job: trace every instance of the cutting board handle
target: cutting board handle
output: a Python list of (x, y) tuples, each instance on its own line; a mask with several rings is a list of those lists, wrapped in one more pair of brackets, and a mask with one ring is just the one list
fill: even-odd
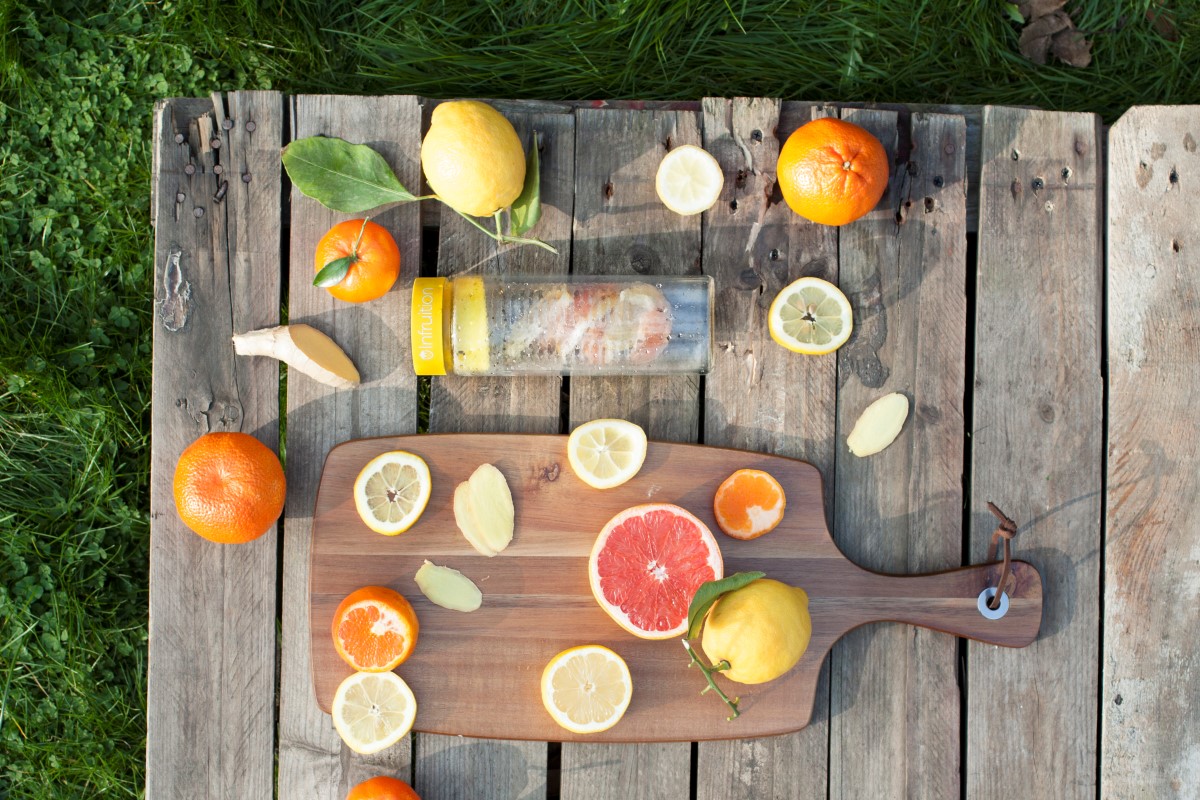
[(855, 611), (862, 617), (846, 628), (877, 621), (889, 621), (912, 624), (992, 644), (1010, 647), (1025, 647), (1038, 637), (1042, 613), (1042, 579), (1037, 569), (1027, 562), (1012, 561), (1012, 591), (1006, 594), (1007, 611), (1001, 616), (990, 620), (981, 609), (980, 595), (986, 588), (996, 586), (1000, 571), (1000, 564), (977, 565), (939, 573), (913, 576), (899, 576), (870, 573), (865, 596), (855, 600)]

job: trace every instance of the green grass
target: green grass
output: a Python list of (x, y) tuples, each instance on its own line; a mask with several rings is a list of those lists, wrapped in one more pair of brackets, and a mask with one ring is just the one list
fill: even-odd
[(1110, 122), (1133, 103), (1200, 102), (1200, 13), (1181, 0), (1174, 1), (1178, 42), (1166, 41), (1145, 18), (1157, 2), (1085, 0), (1074, 13), (1077, 24), (1093, 38), (1095, 62), (1088, 70), (1030, 65), (1016, 53), (1018, 30), (999, 3), (928, 0), (912, 5), (862, 0), (696, 3), (635, 1), (546, 3), (451, 0), (440, 2), (180, 2), (176, 0), (22, 4), (0, 0), (0, 456), (0, 798), (140, 797), (144, 774), (152, 229), (149, 225), (150, 125), (154, 100), (233, 88), (560, 99), (607, 98), (696, 98), (706, 95), (772, 95), (795, 99), (1022, 104), (1101, 113)]

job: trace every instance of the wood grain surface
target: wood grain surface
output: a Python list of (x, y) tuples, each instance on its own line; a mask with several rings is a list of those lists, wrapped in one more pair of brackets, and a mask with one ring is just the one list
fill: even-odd
[[(673, 741), (767, 735), (798, 730), (808, 723), (820, 664), (834, 640), (853, 628), (879, 619), (907, 622), (999, 644), (1022, 647), (1035, 639), (1041, 614), (1041, 582), (1037, 572), (1023, 563), (1016, 567), (1017, 588), (1007, 617), (986, 621), (977, 609), (977, 597), (989, 578), (990, 568), (966, 568), (929, 576), (897, 577), (869, 572), (846, 561), (831, 540), (822, 515), (820, 474), (810, 464), (781, 457), (695, 445), (653, 442), (639, 476), (621, 487), (603, 492), (589, 488), (572, 473), (566, 461), (565, 435), (448, 434), (356, 440), (334, 447), (325, 463), (313, 517), (311, 642), (316, 698), (327, 709), (336, 686), (351, 672), (334, 651), (328, 623), (338, 602), (361, 585), (388, 585), (411, 599), (421, 622), (421, 637), (413, 656), (398, 669), (419, 699), (415, 730), (468, 736), (542, 740)], [(720, 702), (700, 702), (679, 642), (641, 640), (620, 629), (594, 602), (587, 580), (587, 559), (598, 532), (619, 511), (645, 502), (675, 502), (715, 529), (710, 502), (718, 484), (736, 468), (765, 468), (778, 478), (788, 493), (788, 514), (771, 535), (748, 542), (720, 538), (727, 573), (757, 569), (809, 592), (813, 640), (797, 667), (784, 678), (757, 687), (728, 686), (742, 697), (744, 715), (733, 725), (721, 724), (727, 712)], [(548, 659), (566, 647), (591, 642), (609, 645), (629, 662), (636, 689), (634, 700), (622, 723), (606, 732), (582, 738), (558, 728), (541, 707), (538, 680)], [(399, 537), (384, 537), (369, 530), (358, 517), (351, 490), (359, 470), (373, 457), (394, 448), (416, 453), (429, 463), (434, 491), (420, 522)], [(453, 488), (482, 463), (493, 463), (507, 478), (516, 503), (516, 538), (506, 551), (493, 559), (478, 555), (456, 528), (452, 508)], [(432, 605), (417, 591), (413, 577), (425, 558), (460, 570), (479, 585), (485, 596), (483, 609), (466, 615)]]
[(996, 522), (982, 504), (992, 500), (1019, 524), (1014, 550), (1038, 566), (1050, 586), (1043, 621), (1044, 633), (1035, 646), (1016, 659), (1011, 652), (968, 644), (967, 798), (1003, 797), (1062, 799), (1095, 797), (1098, 672), (1100, 515), (1103, 446), (1101, 357), (1100, 145), (1096, 116), (986, 107), (984, 117), (973, 398), (970, 560), (983, 561)]
[[(608, 109), (577, 111), (574, 246), (573, 272), (581, 274), (697, 275), (700, 270), (700, 217), (682, 217), (666, 209), (657, 196), (653, 181), (660, 161), (673, 146), (701, 143), (696, 111), (662, 109), (651, 112)], [(677, 744), (615, 746), (591, 743), (563, 745), (561, 757), (562, 769), (561, 792), (564, 799), (615, 800), (686, 800), (691, 768), (691, 747)], [(699, 377), (691, 374), (666, 377), (572, 378), (569, 386), (568, 429), (595, 418), (618, 417), (638, 422), (653, 438), (694, 443), (699, 433)]]
[[(966, 315), (966, 130), (962, 117), (916, 113), (901, 122), (893, 111), (843, 111), (843, 119), (865, 127), (883, 142), (892, 159), (890, 189), (873, 212), (839, 230), (839, 281), (854, 307), (857, 332), (838, 353), (838, 425), (834, 524), (835, 540), (848, 557), (871, 569), (918, 573), (962, 564)], [(960, 698), (957, 674), (958, 643), (950, 636), (888, 624), (850, 632), (832, 651), (830, 798), (959, 798), (960, 789)], [(868, 459), (853, 456), (844, 443), (858, 416), (875, 398), (897, 391), (910, 398), (910, 416), (897, 442)], [(910, 147), (906, 158), (897, 153), (903, 139)]]
[(218, 545), (195, 535), (179, 519), (172, 494), (172, 476), (181, 451), (199, 436), (214, 431), (242, 431), (278, 451), (278, 366), (273, 360), (236, 357), (229, 338), (235, 332), (278, 323), (279, 303), (259, 301), (280, 296), (280, 210), (278, 149), (283, 135), (283, 97), (276, 92), (239, 92), (209, 100), (172, 100), (159, 103), (155, 115), (155, 282), (153, 331), (150, 586), (146, 796), (150, 799), (269, 796), (273, 786), (276, 584), (276, 529), (245, 545)]
[[(331, 211), (293, 189), (291, 199), (289, 300), (289, 321), (309, 324), (331, 336), (351, 357), (362, 375), (363, 384), (353, 389), (333, 389), (292, 371), (287, 384), (287, 469), (288, 485), (283, 556), (282, 667), (280, 678), (278, 797), (342, 800), (351, 786), (375, 774), (385, 773), (407, 778), (411, 776), (411, 752), (409, 739), (374, 756), (359, 756), (345, 749), (329, 718), (313, 701), (309, 637), (309, 599), (312, 506), (324, 457), (335, 444), (350, 437), (408, 433), (416, 431), (416, 385), (407, 348), (411, 286), (420, 262), (421, 232), (418, 203), (397, 206), (371, 217), (394, 236), (402, 256), (401, 276), (392, 290), (377, 300), (355, 305), (336, 301), (325, 291), (312, 286), (315, 243), (334, 224), (351, 216)], [(385, 157), (403, 184), (412, 190), (419, 186), (420, 108), (412, 96), (373, 98), (305, 95), (292, 98), (292, 138), (323, 134), (372, 145)]]
[[(705, 272), (714, 278), (717, 299), (714, 335), (714, 368), (705, 381), (705, 443), (774, 453), (808, 461), (832, 477), (836, 360), (798, 357), (775, 344), (768, 333), (767, 315), (771, 301), (785, 285), (806, 274), (837, 281), (837, 237), (834, 229), (806, 222), (783, 203), (775, 185), (775, 165), (781, 145), (796, 127), (831, 110), (806, 104), (748, 99), (705, 100), (704, 143), (721, 164), (726, 179), (719, 203), (705, 215)], [(700, 743), (697, 753), (697, 800), (809, 797), (823, 796), (827, 783), (828, 745), (828, 667), (823, 667), (815, 690), (814, 713), (806, 730), (778, 737)]]
[(1108, 156), (1108, 359), (1109, 391), (1108, 464), (1100, 788), (1102, 797), (1194, 798), (1200, 796), (1200, 703), (1200, 666), (1194, 654), (1200, 626), (1195, 606), (1200, 596), (1200, 458), (1195, 441), (1196, 389), (1200, 375), (1200, 240), (1197, 236), (1196, 210), (1200, 203), (1200, 107), (1133, 108), (1111, 128)]
[[(457, 214), (446, 212), (439, 230), (438, 269), (443, 276), (467, 274), (550, 275), (568, 273), (570, 264), (574, 177), (575, 137), (573, 116), (549, 111), (528, 111), (508, 114), (527, 150), (536, 131), (540, 145), (539, 157), (543, 213), (535, 234), (557, 247), (557, 255), (536, 247), (500, 247)], [(467, 744), (455, 737), (426, 734), (415, 736), (417, 755), (413, 784), (424, 800), (472, 799), (476, 786), (487, 785), (495, 797), (526, 797), (546, 790), (548, 760), (547, 745), (530, 742), (473, 741)], [(431, 379), (430, 432), (495, 431), (530, 433), (556, 433), (560, 430), (561, 376), (500, 377), (467, 377), (449, 375)]]

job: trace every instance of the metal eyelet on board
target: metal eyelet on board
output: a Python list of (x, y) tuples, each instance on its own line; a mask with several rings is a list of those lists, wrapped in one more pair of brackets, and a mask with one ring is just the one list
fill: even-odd
[(988, 604), (997, 593), (997, 589), (993, 587), (988, 587), (981, 592), (978, 598), (977, 607), (982, 616), (990, 620), (996, 620), (1005, 616), (1009, 608), (1009, 599), (1007, 593), (1001, 593), (999, 606), (995, 609), (990, 608)]

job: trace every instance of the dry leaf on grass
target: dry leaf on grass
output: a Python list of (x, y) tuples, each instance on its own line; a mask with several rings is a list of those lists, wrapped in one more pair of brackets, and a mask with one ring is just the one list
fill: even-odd
[(1078, 67), (1087, 67), (1091, 60), (1091, 42), (1074, 25), (1069, 15), (1061, 9), (1067, 0), (1022, 0), (1018, 5), (1018, 10), (1026, 23), (1019, 40), (1020, 53), (1036, 64), (1045, 65), (1051, 53), (1062, 62)]

